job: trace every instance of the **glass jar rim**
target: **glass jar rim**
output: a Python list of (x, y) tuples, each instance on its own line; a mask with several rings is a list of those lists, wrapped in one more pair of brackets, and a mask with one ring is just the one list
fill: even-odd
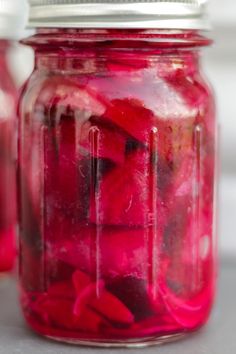
[(207, 36), (206, 37), (204, 32), (196, 30), (154, 29), (131, 29), (127, 28), (121, 29), (105, 29), (95, 28), (91, 29), (87, 28), (47, 28), (38, 28), (35, 34), (22, 40), (21, 43), (30, 46), (39, 51), (41, 47), (48, 50), (53, 48), (55, 49), (62, 47), (80, 48), (80, 45), (91, 45), (91, 42), (100, 43), (101, 48), (104, 42), (107, 48), (107, 41), (116, 41), (117, 45), (122, 46), (122, 41), (124, 45), (123, 49), (131, 46), (138, 41), (141, 47), (143, 43), (148, 43), (152, 46), (158, 47), (163, 49), (170, 48), (170, 42), (171, 44), (171, 48), (184, 48), (196, 48), (208, 46), (212, 44), (213, 40)]

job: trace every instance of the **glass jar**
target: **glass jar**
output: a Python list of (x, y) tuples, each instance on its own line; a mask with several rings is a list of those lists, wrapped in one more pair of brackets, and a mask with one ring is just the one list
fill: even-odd
[[(34, 47), (36, 55), (35, 69), (24, 89), (20, 105), (19, 181), (21, 248), (20, 266), (21, 302), (26, 321), (33, 330), (52, 339), (81, 344), (104, 346), (141, 346), (170, 340), (196, 330), (207, 322), (214, 298), (216, 271), (214, 212), (216, 130), (214, 99), (210, 88), (201, 73), (199, 65), (200, 48), (211, 43), (196, 30), (187, 29), (77, 28), (71, 20), (71, 28), (60, 29), (59, 19), (48, 29), (50, 17), (39, 20), (37, 34), (23, 42)], [(41, 6), (31, 8), (35, 18)], [(57, 8), (68, 8), (64, 3)]]
[(14, 147), (13, 143), (16, 129), (15, 113), (17, 94), (16, 90), (8, 70), (6, 58), (7, 49), (9, 45), (7, 41), (0, 40), (0, 152), (1, 150), (0, 157), (0, 273), (8, 271), (12, 269), (15, 261), (15, 238), (16, 218), (15, 175), (15, 158)]
[(15, 263), (16, 247), (15, 239), (16, 235), (16, 136), (16, 113), (17, 91), (12, 77), (9, 70), (8, 59), (8, 55), (9, 51), (13, 45), (13, 41), (20, 35), (20, 30), (23, 26), (23, 18), (25, 18), (25, 14), (21, 15), (18, 11), (22, 9), (23, 2), (16, 0), (0, 0), (0, 274), (7, 272), (12, 270)]

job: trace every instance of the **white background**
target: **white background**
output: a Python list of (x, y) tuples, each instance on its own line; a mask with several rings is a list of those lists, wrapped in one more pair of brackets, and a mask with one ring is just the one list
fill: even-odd
[(218, 117), (221, 128), (221, 155), (222, 159), (220, 191), (220, 248), (223, 253), (230, 256), (236, 256), (236, 0), (212, 0), (210, 6), (210, 13), (213, 26), (213, 37), (215, 41), (213, 47), (207, 50), (204, 61), (205, 70), (216, 91), (218, 107)]
[[(222, 161), (220, 191), (220, 249), (223, 254), (229, 256), (236, 256), (236, 0), (212, 0), (210, 6), (210, 14), (213, 27), (213, 31), (209, 35), (214, 38), (215, 42), (213, 46), (205, 51), (203, 58), (204, 70), (215, 88), (218, 104), (218, 117), (221, 128), (221, 151)], [(14, 52), (13, 69), (19, 84), (28, 76), (33, 67), (33, 55), (30, 49), (26, 48)]]

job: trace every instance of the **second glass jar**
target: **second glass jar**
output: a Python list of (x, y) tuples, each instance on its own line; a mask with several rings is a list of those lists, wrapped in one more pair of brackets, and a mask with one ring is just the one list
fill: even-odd
[(16, 231), (16, 175), (15, 173), (16, 167), (16, 113), (17, 91), (8, 67), (7, 55), (12, 41), (0, 39), (0, 275), (13, 271), (16, 255), (16, 247), (15, 243)]

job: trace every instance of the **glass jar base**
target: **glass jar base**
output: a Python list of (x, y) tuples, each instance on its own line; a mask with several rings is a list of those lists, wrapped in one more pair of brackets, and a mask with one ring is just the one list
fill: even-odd
[(124, 340), (108, 341), (84, 340), (72, 339), (55, 337), (51, 336), (44, 336), (47, 338), (54, 341), (61, 342), (73, 345), (84, 346), (89, 347), (112, 348), (143, 348), (173, 342), (182, 339), (187, 336), (187, 333), (179, 333), (175, 334), (165, 335), (158, 337), (150, 337), (143, 339), (133, 339), (124, 341)]

